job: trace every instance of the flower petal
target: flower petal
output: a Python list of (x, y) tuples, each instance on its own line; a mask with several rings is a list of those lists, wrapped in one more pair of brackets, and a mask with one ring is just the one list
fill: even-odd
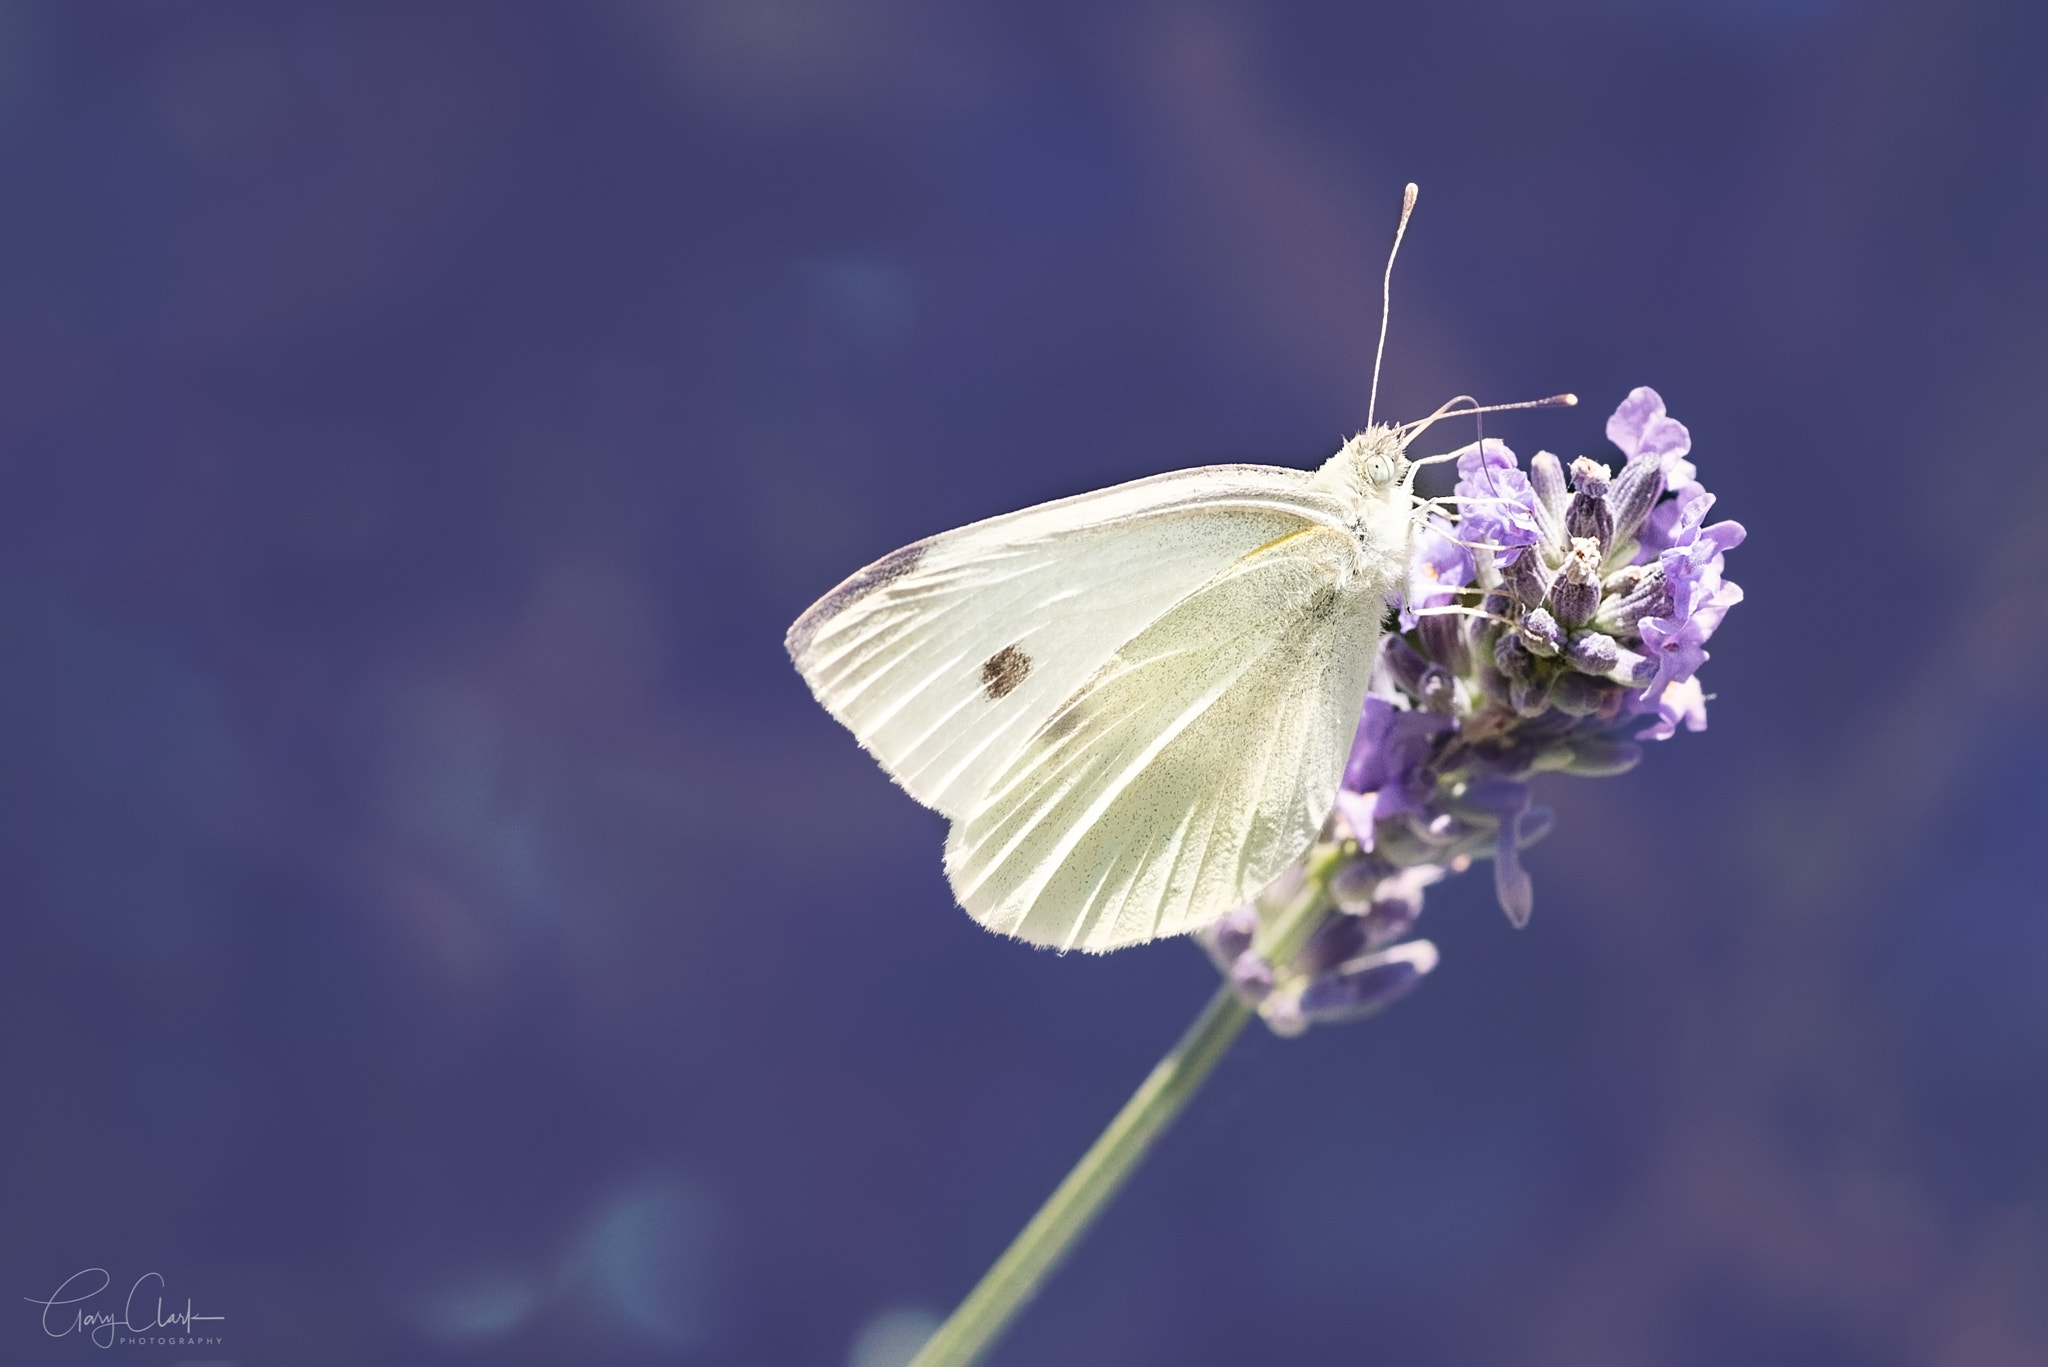
[(1663, 400), (1653, 389), (1638, 386), (1609, 417), (1606, 430), (1609, 440), (1631, 458), (1641, 455), (1654, 456), (1661, 461), (1667, 489), (1693, 481), (1696, 473), (1692, 464), (1684, 459), (1690, 448), (1690, 434), (1683, 425), (1667, 415)]
[(1349, 828), (1353, 837), (1365, 852), (1373, 851), (1377, 806), (1380, 795), (1378, 791), (1362, 794), (1341, 788), (1336, 795), (1336, 808)]

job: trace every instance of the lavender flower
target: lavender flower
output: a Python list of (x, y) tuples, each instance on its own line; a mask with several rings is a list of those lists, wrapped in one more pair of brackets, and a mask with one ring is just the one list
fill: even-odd
[(1529, 478), (1519, 469), (1513, 453), (1499, 440), (1487, 439), (1459, 453), (1457, 463), (1459, 477), (1455, 493), (1472, 501), (1462, 523), (1460, 540), (1467, 544), (1505, 548), (1494, 553), (1499, 564), (1505, 565), (1516, 560), (1520, 548), (1535, 545), (1543, 537), (1543, 513)]
[(1480, 860), (1492, 860), (1497, 900), (1515, 926), (1527, 924), (1535, 894), (1519, 853), (1549, 831), (1553, 814), (1532, 800), (1531, 779), (1546, 770), (1591, 777), (1624, 773), (1641, 760), (1641, 743), (1706, 728), (1706, 696), (1698, 680), (1707, 642), (1743, 592), (1724, 578), (1725, 557), (1746, 535), (1737, 522), (1705, 523), (1715, 499), (1697, 482), (1688, 433), (1653, 390), (1638, 387), (1609, 418), (1606, 433), (1625, 458), (1620, 472), (1584, 457), (1566, 465), (1541, 451), (1525, 473), (1508, 447), (1492, 439), (1457, 452), (1459, 518), (1435, 517), (1416, 534), (1399, 630), (1386, 635), (1322, 850), (1337, 852), (1323, 874), (1329, 908), (1301, 948), (1284, 964), (1268, 963), (1251, 948), (1260, 928), (1309, 886), (1304, 865), (1291, 869), (1256, 899), (1196, 935), (1234, 987), (1281, 1035), (1374, 1013), (1414, 987), (1437, 963), (1434, 945), (1406, 938), (1420, 915), (1425, 887)]
[(1642, 618), (1638, 625), (1649, 657), (1657, 663), (1658, 671), (1647, 693), (1660, 698), (1665, 687), (1688, 682), (1709, 657), (1702, 647), (1730, 608), (1742, 600), (1741, 586), (1722, 580), (1723, 554), (1741, 543), (1746, 534), (1741, 525), (1728, 520), (1703, 529), (1701, 524), (1715, 497), (1703, 491), (1679, 514), (1670, 533), (1672, 544), (1658, 555), (1658, 564), (1671, 606), (1663, 613)]
[(1415, 614), (1418, 608), (1443, 606), (1453, 603), (1457, 591), (1471, 583), (1474, 571), (1472, 556), (1459, 539), (1453, 539), (1454, 529), (1439, 519), (1417, 529), (1410, 558), (1399, 627), (1404, 632), (1414, 629), (1420, 619)]

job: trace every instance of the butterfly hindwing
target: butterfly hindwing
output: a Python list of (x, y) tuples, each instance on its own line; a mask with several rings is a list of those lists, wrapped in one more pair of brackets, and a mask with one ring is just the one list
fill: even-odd
[(1215, 466), (1142, 480), (978, 523), (897, 551), (852, 576), (803, 615), (787, 634), (791, 656), (819, 699), (913, 796), (956, 820), (974, 811), (991, 781), (1107, 659), (1225, 568), (1262, 545), (1310, 528), (1342, 527), (1343, 509), (1304, 472), (1261, 466)]
[(1037, 726), (970, 813), (956, 819), (947, 846), (947, 869), (960, 902), (986, 927), (1040, 944), (1100, 951), (1194, 929), (1254, 895), (1310, 846), (1330, 809), (1364, 698), (1386, 593), (1352, 572), (1357, 551), (1348, 532), (1309, 523), (1234, 560), (1123, 644)]

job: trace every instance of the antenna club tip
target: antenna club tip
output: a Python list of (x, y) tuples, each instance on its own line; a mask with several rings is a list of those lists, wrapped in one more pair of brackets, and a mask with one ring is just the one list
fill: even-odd
[(1575, 406), (1579, 403), (1579, 399), (1577, 395), (1572, 393), (1565, 393), (1559, 397), (1563, 405), (1568, 407)]

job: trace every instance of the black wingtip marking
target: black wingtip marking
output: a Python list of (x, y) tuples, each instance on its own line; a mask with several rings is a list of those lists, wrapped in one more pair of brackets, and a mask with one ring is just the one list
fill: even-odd
[(984, 662), (980, 670), (984, 691), (991, 700), (999, 700), (1019, 686), (1029, 674), (1033, 662), (1027, 654), (1013, 644), (1001, 649)]
[(808, 652), (814, 638), (825, 623), (874, 591), (912, 572), (920, 562), (931, 542), (921, 541), (892, 552), (853, 574), (806, 610), (792, 626), (786, 636), (786, 645), (792, 658), (800, 658)]

